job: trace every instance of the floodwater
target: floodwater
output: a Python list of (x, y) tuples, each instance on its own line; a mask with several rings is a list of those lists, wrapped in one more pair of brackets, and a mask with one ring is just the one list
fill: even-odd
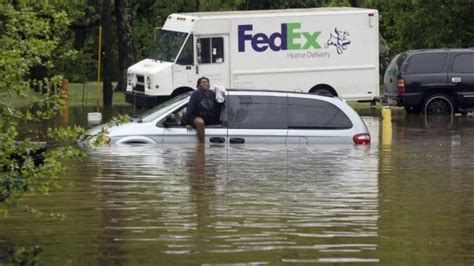
[[(379, 117), (367, 116), (365, 120), (372, 136), (371, 146), (333, 145), (308, 146), (304, 145), (233, 145), (199, 147), (195, 145), (144, 145), (111, 147), (89, 150), (87, 159), (69, 162), (70, 168), (63, 178), (63, 188), (54, 192), (50, 197), (32, 197), (28, 200), (38, 209), (65, 215), (64, 221), (16, 213), (0, 220), (0, 246), (4, 251), (13, 247), (41, 245), (42, 250), (38, 258), (41, 265), (288, 265), (335, 264), (430, 265), (474, 265), (474, 168), (472, 164), (474, 145), (474, 117), (436, 118), (394, 116), (392, 137), (387, 140)], [(66, 123), (83, 123), (73, 119)]]

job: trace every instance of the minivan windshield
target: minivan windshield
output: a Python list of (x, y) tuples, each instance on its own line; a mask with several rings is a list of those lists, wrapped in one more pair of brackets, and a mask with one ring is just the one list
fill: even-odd
[(191, 93), (186, 93), (177, 96), (169, 100), (164, 102), (153, 108), (149, 110), (148, 110), (141, 115), (140, 114), (138, 122), (149, 122), (154, 120), (158, 117), (162, 115), (176, 107), (178, 105), (179, 105), (182, 100), (190, 96)]
[(161, 29), (157, 31), (157, 34), (153, 48), (148, 58), (161, 61), (174, 62), (180, 50), (183, 45), (185, 40), (188, 33), (164, 30)]

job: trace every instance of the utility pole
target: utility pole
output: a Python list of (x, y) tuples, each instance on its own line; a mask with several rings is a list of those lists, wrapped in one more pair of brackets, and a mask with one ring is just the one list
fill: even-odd
[(102, 53), (103, 59), (102, 69), (103, 81), (103, 106), (111, 106), (112, 104), (113, 91), (112, 84), (111, 76), (112, 70), (111, 58), (112, 42), (112, 28), (111, 30), (112, 22), (112, 18), (110, 0), (103, 0), (102, 12), (101, 16), (103, 25), (103, 55)]

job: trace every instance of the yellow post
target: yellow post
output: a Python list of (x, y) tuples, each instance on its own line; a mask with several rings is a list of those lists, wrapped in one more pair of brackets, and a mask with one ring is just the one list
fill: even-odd
[(101, 67), (101, 55), (102, 37), (102, 26), (99, 26), (99, 32), (98, 51), (98, 74), (97, 78), (96, 95), (96, 102), (97, 112), (99, 112), (100, 104), (99, 98), (100, 88)]
[(391, 111), (390, 107), (386, 106), (382, 108), (382, 145), (391, 145), (392, 143), (392, 126), (391, 115)]

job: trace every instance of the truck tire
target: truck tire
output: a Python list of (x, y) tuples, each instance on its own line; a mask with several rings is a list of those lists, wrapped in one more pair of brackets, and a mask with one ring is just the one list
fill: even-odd
[(318, 89), (313, 92), (312, 93), (320, 95), (329, 95), (333, 96), (333, 95), (329, 90), (325, 89)]
[(172, 98), (173, 98), (179, 95), (186, 93), (190, 91), (193, 91), (193, 89), (186, 87), (181, 87), (177, 89), (172, 92), (171, 97)]
[(309, 93), (321, 95), (333, 96), (337, 96), (337, 94), (331, 86), (323, 84), (325, 85), (318, 85), (313, 87), (309, 92)]
[(435, 94), (430, 96), (424, 101), (422, 110), (424, 115), (453, 115), (455, 111), (455, 105), (453, 100), (450, 96), (442, 94)]

